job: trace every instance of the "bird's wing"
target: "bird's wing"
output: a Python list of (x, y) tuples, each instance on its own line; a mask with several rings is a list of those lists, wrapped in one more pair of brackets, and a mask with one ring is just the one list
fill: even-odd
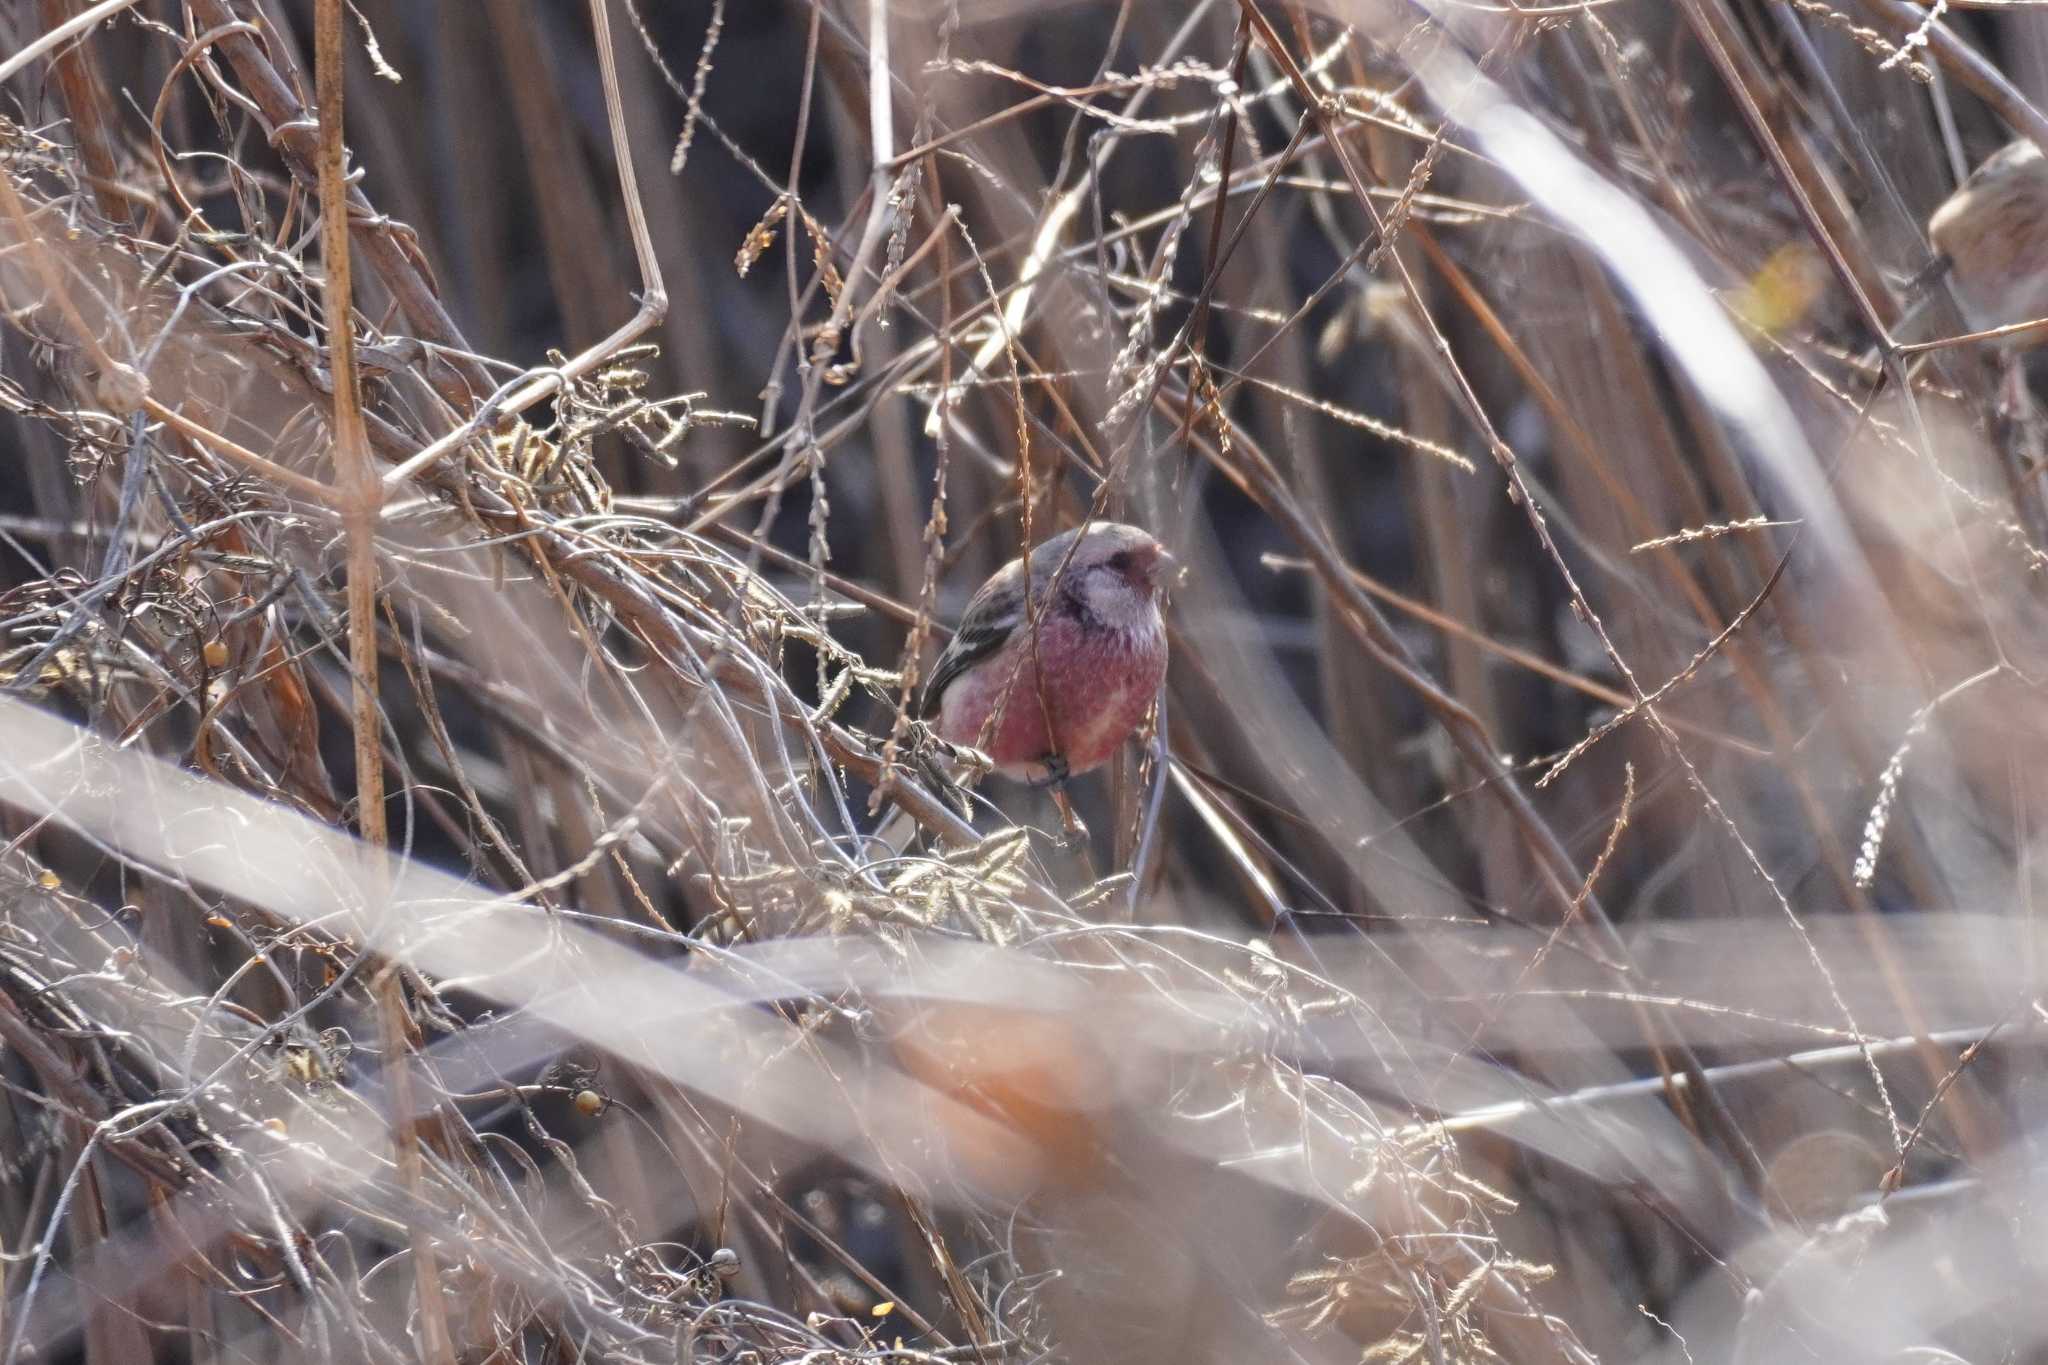
[(990, 578), (970, 601), (950, 642), (942, 653), (920, 697), (918, 716), (928, 718), (937, 713), (946, 688), (965, 671), (998, 651), (1017, 629), (1024, 615), (1023, 571), (1021, 561), (1013, 561)]

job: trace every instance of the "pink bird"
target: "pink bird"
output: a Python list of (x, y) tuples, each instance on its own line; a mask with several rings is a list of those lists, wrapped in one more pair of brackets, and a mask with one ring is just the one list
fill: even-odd
[(1002, 775), (1039, 784), (1056, 783), (1104, 764), (1145, 717), (1166, 674), (1168, 647), (1160, 601), (1177, 564), (1154, 537), (1136, 526), (1094, 521), (1051, 538), (1030, 554), (999, 569), (973, 596), (921, 696), (919, 715), (934, 717), (940, 738), (986, 752)]

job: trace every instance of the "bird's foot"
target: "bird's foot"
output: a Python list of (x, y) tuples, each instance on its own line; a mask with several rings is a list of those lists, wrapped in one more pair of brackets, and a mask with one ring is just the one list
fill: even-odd
[(1044, 771), (1044, 775), (1030, 779), (1029, 784), (1034, 789), (1063, 788), (1071, 776), (1070, 764), (1063, 756), (1056, 754), (1047, 754), (1038, 761)]

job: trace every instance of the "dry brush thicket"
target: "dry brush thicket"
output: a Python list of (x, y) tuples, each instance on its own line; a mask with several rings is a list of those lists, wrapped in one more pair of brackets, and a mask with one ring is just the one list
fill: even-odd
[[(2048, 14), (2040, 4), (1887, 0), (1201, 0), (1025, 6), (1004, 1), (20, 0), (0, 33), (0, 1361), (1972, 1361), (2045, 1359), (2041, 945), (2043, 426), (2022, 340), (1968, 338), (1927, 243), (1928, 213), (2011, 137), (2048, 137)], [(1153, 722), (1113, 768), (1058, 793), (954, 786), (904, 706), (970, 588), (1023, 545), (1092, 514), (1145, 523), (1191, 566), (1172, 606), (1174, 666)]]

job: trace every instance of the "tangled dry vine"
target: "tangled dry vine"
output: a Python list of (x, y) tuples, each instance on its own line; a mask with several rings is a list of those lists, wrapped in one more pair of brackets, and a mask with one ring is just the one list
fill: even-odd
[[(1937, 262), (1927, 219), (1999, 146), (2047, 136), (2041, 6), (1768, 0), (1072, 4), (1057, 21), (1006, 0), (408, 5), (404, 0), (36, 0), (0, 26), (0, 739), (0, 1365), (32, 1360), (796, 1361), (2022, 1360), (2048, 1339), (2032, 1284), (2041, 1025), (2034, 826), (2048, 439), (2021, 323), (1973, 333), (1941, 283), (2048, 270), (2048, 229), (1981, 235), (2011, 259)], [(1172, 670), (1137, 744), (1069, 789), (965, 788), (909, 705), (968, 589), (1023, 548), (1091, 516), (1142, 524), (1192, 567), (1170, 615)]]

